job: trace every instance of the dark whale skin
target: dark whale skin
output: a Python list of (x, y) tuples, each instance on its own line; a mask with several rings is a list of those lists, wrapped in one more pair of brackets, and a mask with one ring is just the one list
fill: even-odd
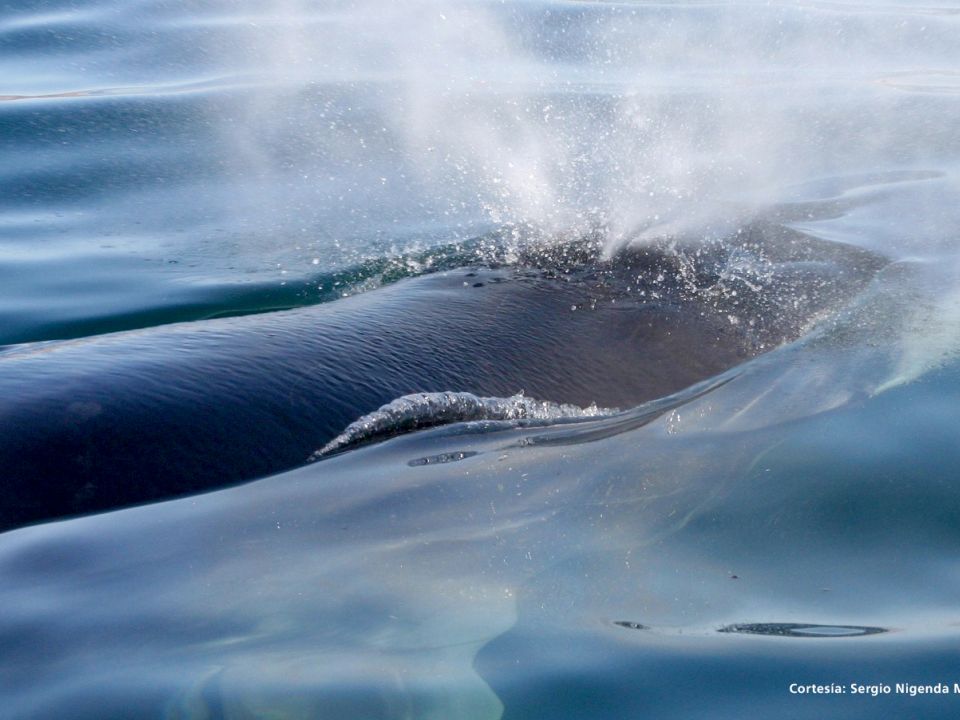
[[(0, 354), (0, 530), (43, 520), (109, 509), (218, 488), (296, 467), (358, 417), (404, 394), (449, 390), (504, 397), (521, 391), (533, 398), (573, 404), (625, 408), (674, 392), (735, 365), (796, 332), (795, 321), (751, 334), (713, 307), (665, 284), (655, 293), (622, 293), (623, 277), (615, 289), (591, 273), (546, 273), (522, 268), (464, 269), (420, 277), (331, 303), (297, 310), (179, 324), (75, 340), (14, 346)], [(877, 266), (856, 253), (831, 260), (845, 282), (829, 284), (834, 293), (855, 291)], [(631, 279), (662, 275), (662, 257), (653, 253), (628, 271)], [(837, 299), (824, 296), (813, 304), (819, 307)]]

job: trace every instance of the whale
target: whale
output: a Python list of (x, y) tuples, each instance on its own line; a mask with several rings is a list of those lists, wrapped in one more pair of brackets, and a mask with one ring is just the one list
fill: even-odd
[[(907, 662), (949, 670), (956, 662), (955, 573), (943, 572), (955, 544), (959, 498), (950, 474), (960, 461), (952, 424), (903, 424), (902, 408), (935, 416), (958, 402), (956, 387), (927, 377), (877, 394), (899, 366), (895, 338), (916, 319), (907, 312), (928, 278), (885, 268), (856, 299), (798, 339), (687, 388), (615, 416), (537, 427), (445, 425), (350, 449), (293, 470), (216, 492), (14, 530), (0, 535), (0, 687), (4, 718), (38, 720), (342, 718), (491, 720), (548, 715), (583, 720), (608, 709), (613, 716), (691, 717), (690, 696), (698, 698), (693, 717), (742, 717), (745, 686), (763, 695), (767, 707), (806, 719), (823, 717), (820, 703), (801, 704), (786, 688), (814, 666), (844, 681), (851, 672), (893, 684)], [(842, 695), (828, 700), (850, 716), (863, 715), (863, 698)], [(868, 434), (885, 449), (849, 451), (849, 433)], [(928, 716), (949, 718), (953, 705), (937, 702)], [(922, 438), (931, 452), (915, 455), (915, 438)], [(842, 546), (827, 526), (844, 529)], [(888, 477), (888, 465), (907, 469)], [(917, 561), (933, 547), (936, 558)]]
[(884, 263), (883, 258), (851, 246), (822, 241), (773, 223), (755, 222), (722, 242), (669, 240), (608, 254), (595, 245), (533, 250), (510, 262), (465, 266), (404, 280), (372, 291), (315, 306), (263, 314), (196, 321), (71, 340), (29, 343), (0, 350), (0, 484), (0, 529), (160, 500), (232, 485), (302, 466), (355, 420), (398, 398), (415, 393), (457, 392), (486, 397), (524, 397), (575, 406), (625, 409), (678, 391), (798, 336), (809, 323), (859, 292)]

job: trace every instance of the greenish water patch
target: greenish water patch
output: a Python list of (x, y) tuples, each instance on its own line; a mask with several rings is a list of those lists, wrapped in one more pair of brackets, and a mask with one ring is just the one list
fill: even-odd
[[(414, 252), (367, 258), (345, 268), (292, 278), (246, 281), (219, 281), (186, 277), (167, 267), (166, 272), (144, 273), (133, 259), (96, 260), (78, 261), (23, 268), (11, 264), (0, 268), (0, 278), (9, 279), (8, 297), (0, 297), (0, 344), (75, 338), (165, 324), (261, 313), (309, 306), (332, 301), (420, 275), (471, 265), (500, 265), (511, 262), (512, 252), (508, 248), (504, 232)], [(65, 296), (57, 294), (62, 285), (69, 285), (71, 292)], [(74, 282), (74, 275), (85, 275), (86, 283)], [(33, 286), (16, 290), (18, 285)]]

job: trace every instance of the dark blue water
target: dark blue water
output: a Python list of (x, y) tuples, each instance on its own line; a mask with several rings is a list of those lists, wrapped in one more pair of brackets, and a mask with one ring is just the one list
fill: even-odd
[[(11, 718), (524, 718), (955, 717), (959, 701), (960, 465), (960, 300), (958, 296), (960, 5), (836, 3), (307, 2), (32, 2), (0, 3), (0, 344), (29, 343), (328, 303), (415, 275), (498, 258), (591, 234), (612, 249), (673, 238), (717, 240), (757, 218), (882, 255), (889, 263), (855, 299), (809, 319), (802, 337), (671, 400), (612, 418), (542, 428), (464, 424), (407, 435), (217, 493), (17, 530), (0, 535), (0, 708)], [(52, 360), (41, 380), (56, 387), (58, 369)], [(830, 686), (832, 693), (797, 692), (809, 685)]]

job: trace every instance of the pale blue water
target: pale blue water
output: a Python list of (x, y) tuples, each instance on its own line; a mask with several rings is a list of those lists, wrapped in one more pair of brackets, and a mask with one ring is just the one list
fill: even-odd
[[(960, 699), (958, 638), (960, 575), (958, 231), (960, 227), (960, 7), (949, 3), (331, 2), (30, 2), (0, 3), (0, 343), (11, 344), (314, 304), (445, 266), (493, 242), (534, 243), (598, 230), (611, 246), (665, 237), (723, 237), (757, 214), (821, 238), (867, 248), (893, 261), (851, 306), (814, 324), (806, 338), (743, 365), (705, 395), (685, 396), (648, 422), (531, 429), (456, 427), (409, 435), (224, 492), (5, 533), (0, 539), (0, 707), (15, 718), (312, 718), (955, 717)], [(840, 684), (840, 695), (793, 694), (792, 684)], [(895, 684), (946, 685), (951, 693), (910, 696)], [(890, 685), (890, 693), (854, 694), (850, 685)]]

